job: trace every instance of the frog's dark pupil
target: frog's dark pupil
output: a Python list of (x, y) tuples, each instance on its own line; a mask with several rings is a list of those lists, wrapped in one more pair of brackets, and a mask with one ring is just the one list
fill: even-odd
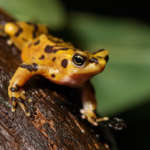
[(83, 56), (79, 54), (75, 54), (73, 57), (73, 60), (74, 64), (78, 65), (79, 66), (83, 65), (85, 61), (86, 58)]
[(75, 60), (78, 64), (83, 64), (84, 61), (82, 57), (81, 56), (77, 56), (76, 55)]

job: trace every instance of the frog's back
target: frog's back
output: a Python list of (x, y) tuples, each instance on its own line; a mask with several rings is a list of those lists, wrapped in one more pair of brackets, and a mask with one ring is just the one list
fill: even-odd
[(64, 42), (62, 39), (56, 38), (50, 35), (41, 34), (40, 36), (30, 42), (23, 48), (21, 56), (23, 62), (29, 63), (34, 62), (42, 64), (48, 63), (51, 57), (54, 57), (57, 53), (58, 51), (63, 50), (74, 49), (73, 45), (70, 43)]
[[(46, 57), (48, 60), (51, 56), (53, 54), (60, 50), (74, 49), (74, 46), (73, 48), (72, 44), (65, 42), (61, 39), (60, 39), (48, 34), (48, 29), (46, 26), (38, 24), (38, 25), (30, 23), (22, 22), (9, 22), (4, 25), (4, 31), (10, 38), (10, 42), (14, 44), (21, 52), (21, 57), (23, 62), (28, 63), (34, 62), (41, 63), (47, 63), (46, 61)], [(45, 60), (44, 58), (45, 56)]]

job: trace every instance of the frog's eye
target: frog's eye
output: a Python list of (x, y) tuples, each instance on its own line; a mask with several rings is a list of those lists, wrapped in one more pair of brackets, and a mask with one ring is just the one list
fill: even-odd
[(78, 66), (82, 66), (85, 62), (86, 61), (86, 57), (81, 55), (77, 53), (73, 56), (72, 60), (74, 64)]

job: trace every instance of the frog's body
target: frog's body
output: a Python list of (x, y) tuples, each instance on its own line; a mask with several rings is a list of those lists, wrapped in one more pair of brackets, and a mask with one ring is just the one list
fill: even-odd
[(48, 30), (45, 26), (41, 25), (36, 25), (23, 22), (18, 22), (14, 23), (10, 22), (4, 25), (4, 30), (5, 34), (9, 35), (11, 42), (17, 46), (21, 51), (22, 64), (19, 66), (11, 80), (9, 85), (8, 92), (10, 98), (12, 103), (12, 111), (15, 111), (17, 102), (28, 116), (29, 115), (23, 103), (23, 101), (25, 98), (22, 93), (24, 92), (22, 88), (25, 83), (29, 79), (34, 75), (38, 74), (43, 76), (53, 82), (57, 84), (64, 85), (72, 87), (77, 87), (81, 88), (82, 92), (83, 108), (81, 111), (83, 119), (85, 118), (94, 125), (97, 125), (97, 122), (101, 120), (106, 120), (109, 118), (103, 118), (97, 119), (95, 112), (96, 106), (96, 102), (93, 90), (89, 80), (92, 76), (100, 72), (104, 69), (108, 59), (108, 54), (107, 50), (100, 50), (94, 53), (90, 53), (86, 51), (82, 51), (75, 48), (72, 44), (64, 42), (63, 40), (54, 37), (48, 34)]

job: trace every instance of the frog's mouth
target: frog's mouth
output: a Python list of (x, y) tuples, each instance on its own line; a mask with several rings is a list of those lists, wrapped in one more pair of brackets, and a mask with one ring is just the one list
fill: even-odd
[(65, 76), (61, 81), (59, 84), (60, 84), (72, 87), (80, 87), (87, 81), (93, 77), (91, 76), (93, 76), (98, 73), (93, 72), (95, 73), (91, 73), (87, 72), (87, 73), (73, 74), (70, 76)]
[(57, 84), (64, 85), (71, 87), (79, 87), (83, 85), (86, 81), (90, 79), (92, 75), (90, 74), (74, 74), (70, 76), (68, 76), (68, 75), (63, 77), (62, 79), (58, 81), (58, 80), (54, 82), (57, 82)]

